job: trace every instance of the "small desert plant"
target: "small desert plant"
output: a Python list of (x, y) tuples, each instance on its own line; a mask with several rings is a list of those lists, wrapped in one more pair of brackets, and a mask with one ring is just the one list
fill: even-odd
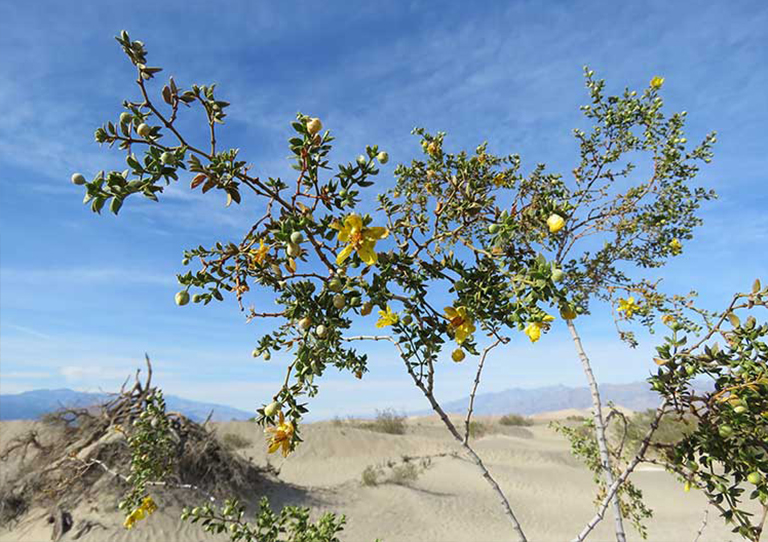
[(406, 485), (410, 482), (415, 481), (422, 472), (416, 464), (411, 462), (409, 462), (404, 464), (395, 466), (392, 470), (392, 472), (387, 481), (396, 485)]
[[(651, 441), (651, 445), (671, 445), (681, 441), (696, 430), (697, 424), (695, 418), (685, 417), (679, 417), (670, 415), (661, 419)], [(614, 428), (619, 439), (626, 430), (626, 446), (632, 451), (639, 448), (654, 419), (656, 414), (654, 410), (648, 410), (636, 413), (626, 419), (626, 429), (620, 423)]]
[(252, 445), (252, 441), (246, 438), (241, 435), (234, 433), (226, 433), (221, 438), (221, 442), (224, 447), (231, 451), (242, 449), (248, 447)]
[(474, 439), (478, 439), (484, 436), (489, 433), (491, 428), (490, 425), (479, 421), (474, 420), (469, 423), (469, 436)]
[(531, 426), (535, 423), (531, 419), (517, 414), (506, 414), (500, 418), (498, 424), (506, 426)]
[(361, 477), (363, 486), (374, 486), (378, 485), (381, 472), (380, 468), (369, 465), (364, 470)]
[(386, 483), (406, 486), (413, 482), (424, 472), (431, 467), (432, 462), (430, 457), (415, 458), (407, 456), (403, 456), (401, 462), (389, 461), (382, 465), (370, 465), (366, 467), (361, 476), (361, 481), (364, 486), (375, 486)]
[(394, 410), (387, 409), (382, 411), (378, 411), (375, 420), (362, 424), (361, 427), (372, 431), (390, 434), (399, 435), (405, 434), (407, 429), (405, 416), (397, 414)]

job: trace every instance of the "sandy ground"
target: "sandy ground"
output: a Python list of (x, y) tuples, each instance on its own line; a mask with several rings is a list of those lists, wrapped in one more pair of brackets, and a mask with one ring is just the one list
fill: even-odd
[[(279, 468), (283, 485), (271, 488), (270, 497), (276, 505), (300, 504), (314, 507), (318, 512), (333, 511), (347, 515), (348, 523), (340, 538), (344, 541), (427, 542), (515, 540), (514, 534), (493, 492), (472, 463), (460, 456), (435, 457), (430, 467), (408, 485), (385, 484), (367, 487), (360, 482), (365, 467), (401, 460), (402, 456), (423, 456), (460, 451), (436, 418), (409, 418), (407, 435), (383, 434), (345, 424), (319, 423), (304, 426), (304, 444), (286, 460), (278, 455), (266, 456), (262, 431), (250, 422), (228, 422), (216, 424), (220, 436), (234, 432), (252, 443), (238, 452), (260, 466), (269, 463)], [(524, 428), (494, 426), (490, 433), (478, 439), (474, 446), (508, 497), (530, 541), (568, 541), (576, 535), (594, 514), (592, 475), (569, 454), (567, 441), (547, 427), (546, 420), (579, 413), (570, 412), (538, 417), (536, 425)], [(117, 541), (168, 541), (227, 540), (204, 533), (199, 527), (178, 520), (179, 506), (161, 504), (161, 510), (129, 532), (121, 527), (122, 516), (115, 511), (114, 502), (101, 502), (97, 492), (73, 512), (76, 527), (61, 540), (73, 540), (80, 521), (89, 520), (100, 523), (76, 539), (84, 542)], [(648, 540), (663, 542), (693, 541), (701, 525), (706, 500), (697, 492), (684, 493), (680, 484), (662, 470), (645, 467), (632, 478), (643, 491), (655, 517), (648, 522)], [(0, 542), (49, 541), (52, 529), (45, 521), (46, 511), (33, 509), (13, 530), (0, 529)], [(708, 523), (699, 541), (723, 542), (738, 539), (711, 510)], [(0, 445), (30, 426), (30, 422), (1, 422)], [(612, 521), (608, 517), (593, 533), (589, 540), (612, 540)], [(1, 464), (0, 483), (15, 466)], [(630, 540), (641, 540), (635, 531), (627, 524)]]

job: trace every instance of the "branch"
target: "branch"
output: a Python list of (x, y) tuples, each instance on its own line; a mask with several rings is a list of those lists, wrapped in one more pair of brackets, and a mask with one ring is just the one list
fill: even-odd
[(698, 530), (695, 538), (693, 542), (698, 542), (707, 524), (709, 508), (705, 508), (703, 517), (702, 522)]
[(479, 362), (477, 371), (469, 402), (468, 410), (465, 422), (465, 430), (464, 443), (467, 444), (469, 439), (470, 429), (470, 424), (476, 392), (479, 386), (481, 374), (484, 366), (484, 363), (488, 353), (497, 346), (503, 343), (505, 344), (509, 342), (509, 338), (498, 337), (496, 341), (491, 345), (484, 349)]
[[(597, 383), (591, 368), (590, 362), (583, 348), (580, 338), (572, 320), (566, 320), (568, 328), (571, 334), (591, 390), (593, 406), (593, 416), (596, 438), (600, 455), (601, 464), (606, 485), (611, 487), (614, 483), (613, 475), (606, 437), (605, 425), (602, 414), (602, 406)], [(626, 542), (626, 536), (623, 525), (621, 508), (618, 495), (615, 490), (611, 496), (611, 503), (613, 507), (615, 526), (615, 530), (617, 542)]]
[(657, 410), (656, 416), (652, 422), (650, 427), (643, 440), (640, 448), (635, 456), (624, 471), (608, 488), (605, 496), (599, 507), (597, 512), (580, 533), (571, 542), (583, 542), (596, 525), (603, 519), (606, 510), (621, 486), (627, 479), (637, 466), (643, 460), (648, 447), (661, 419), (666, 411), (667, 404), (665, 401)]

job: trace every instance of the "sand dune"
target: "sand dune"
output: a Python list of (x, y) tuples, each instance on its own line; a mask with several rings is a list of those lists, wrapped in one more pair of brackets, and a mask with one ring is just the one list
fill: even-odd
[[(237, 452), (259, 465), (271, 464), (279, 469), (281, 483), (265, 489), (275, 505), (300, 504), (314, 507), (318, 512), (333, 511), (346, 514), (348, 522), (342, 541), (372, 541), (378, 537), (386, 542), (509, 541), (515, 538), (493, 492), (478, 474), (474, 465), (462, 456), (442, 455), (460, 451), (436, 418), (409, 418), (407, 435), (382, 434), (348, 424), (318, 423), (304, 426), (305, 443), (287, 459), (265, 453), (264, 439), (257, 425), (247, 422), (223, 422), (216, 425), (219, 435), (236, 434), (252, 442)], [(567, 441), (539, 421), (534, 426), (522, 428), (494, 426), (490, 433), (476, 441), (476, 448), (507, 495), (531, 541), (569, 541), (594, 513), (592, 475), (569, 454)], [(158, 497), (162, 509), (130, 532), (121, 527), (122, 519), (108, 490), (96, 488), (92, 496), (73, 511), (75, 528), (61, 540), (99, 541), (168, 541), (227, 540), (203, 533), (199, 527), (180, 522), (178, 496)], [(648, 505), (654, 510), (654, 518), (648, 522), (649, 541), (667, 542), (694, 540), (705, 508), (705, 499), (694, 491), (687, 494), (670, 475), (655, 468), (637, 471), (633, 481), (644, 491)], [(401, 461), (402, 456), (435, 456), (430, 467), (406, 485), (386, 484), (365, 487), (360, 477), (367, 466)], [(46, 510), (33, 510), (12, 530), (0, 530), (0, 542), (50, 540), (51, 528), (45, 521)], [(700, 541), (739, 540), (713, 511)], [(0, 445), (30, 426), (32, 422), (3, 422), (0, 426)], [(602, 522), (589, 540), (612, 540), (611, 521)], [(88, 519), (95, 525), (75, 539), (77, 529)], [(630, 540), (641, 540), (635, 531), (628, 525)], [(562, 418), (572, 414), (557, 413), (548, 418)], [(7, 475), (13, 464), (1, 465)], [(190, 495), (190, 502), (201, 500)]]

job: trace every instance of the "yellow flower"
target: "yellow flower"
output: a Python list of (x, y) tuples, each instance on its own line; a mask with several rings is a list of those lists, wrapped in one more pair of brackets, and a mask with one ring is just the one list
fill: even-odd
[(552, 233), (556, 233), (562, 229), (565, 224), (565, 220), (559, 215), (553, 212), (547, 220), (547, 224), (550, 232)]
[(675, 322), (676, 320), (675, 316), (670, 314), (666, 314), (661, 317), (662, 324), (669, 325)]
[(279, 424), (275, 427), (269, 427), (264, 430), (265, 434), (271, 434), (269, 441), (268, 453), (273, 453), (282, 447), (282, 456), (286, 458), (290, 451), (291, 442), (294, 432), (294, 427), (291, 421), (285, 421), (284, 413), (280, 412), (279, 417)]
[(532, 322), (527, 325), (524, 331), (524, 333), (528, 336), (532, 343), (536, 342), (540, 339), (542, 331), (549, 329), (549, 323), (555, 319), (552, 315), (545, 315), (541, 321)]
[(158, 509), (157, 505), (154, 501), (151, 496), (148, 496), (143, 499), (141, 507), (146, 511), (147, 515), (151, 515), (153, 513)]
[(376, 323), (376, 327), (379, 328), (390, 326), (397, 323), (399, 321), (399, 317), (397, 313), (393, 312), (388, 304), (385, 311), (379, 310), (380, 319)]
[(534, 343), (540, 339), (541, 335), (541, 327), (534, 323), (530, 323), (525, 327), (524, 333), (528, 336), (532, 343)]
[(465, 358), (465, 352), (460, 348), (458, 348), (453, 351), (451, 355), (453, 361), (457, 363), (462, 362)]
[(456, 308), (452, 307), (445, 307), (444, 311), (449, 321), (450, 328), (454, 331), (456, 342), (460, 345), (476, 330), (472, 318), (468, 315), (466, 307), (461, 306)]
[(249, 251), (252, 261), (258, 264), (262, 264), (266, 257), (269, 247), (264, 244), (263, 240), (260, 240), (260, 245), (258, 249)]
[(664, 83), (665, 79), (659, 76), (655, 76), (651, 79), (650, 84), (651, 88), (655, 89), (656, 90), (660, 89)]
[(140, 506), (131, 512), (126, 518), (124, 522), (124, 527), (127, 529), (132, 529), (136, 522), (141, 520), (152, 514), (157, 510), (157, 506), (152, 497), (148, 496), (143, 499), (143, 500)]
[(619, 303), (618, 312), (624, 312), (627, 318), (631, 318), (635, 312), (639, 307), (635, 302), (635, 298), (630, 296), (628, 299), (619, 298)]
[(343, 243), (347, 243), (347, 245), (338, 255), (336, 261), (337, 265), (342, 265), (352, 252), (356, 251), (361, 260), (368, 265), (375, 265), (379, 258), (374, 250), (377, 241), (387, 237), (389, 232), (385, 227), (364, 227), (362, 219), (358, 214), (350, 214), (344, 221), (343, 225), (337, 221), (331, 224), (330, 227), (339, 231), (338, 236), (338, 240)]
[(682, 244), (680, 242), (677, 238), (673, 238), (671, 242), (670, 241), (669, 246), (675, 254), (680, 252), (682, 248)]
[(504, 174), (500, 173), (493, 178), (493, 183), (496, 187), (500, 187), (504, 185), (506, 179), (505, 178)]

